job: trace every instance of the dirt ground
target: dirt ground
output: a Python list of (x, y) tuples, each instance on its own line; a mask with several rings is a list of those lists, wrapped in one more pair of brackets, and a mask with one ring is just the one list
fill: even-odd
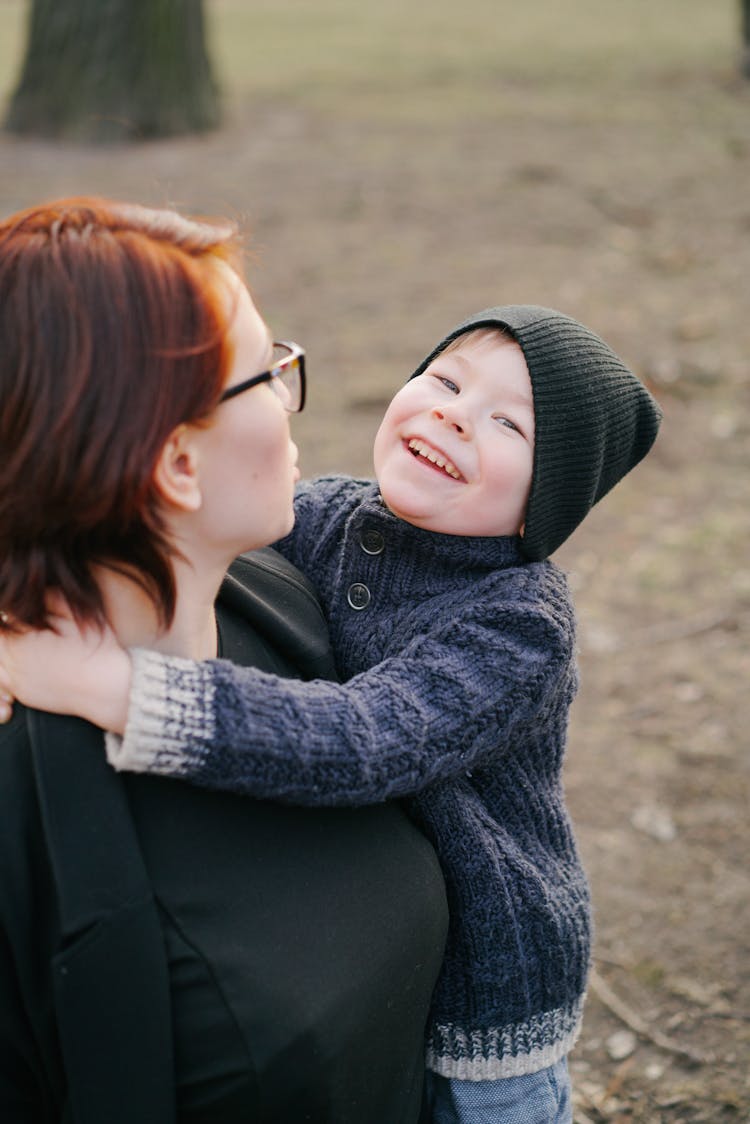
[(251, 282), (275, 331), (307, 345), (312, 399), (296, 429), (307, 474), (332, 469), (370, 473), (369, 445), (387, 397), (444, 331), (468, 313), (490, 304), (529, 301), (557, 306), (594, 326), (648, 380), (666, 410), (662, 434), (651, 457), (598, 508), (557, 557), (573, 580), (580, 617), (581, 692), (574, 706), (567, 775), (570, 804), (593, 887), (597, 925), (595, 965), (583, 1035), (572, 1057), (578, 1124), (750, 1121), (750, 844), (748, 756), (750, 721), (750, 388), (750, 92), (728, 73), (664, 75), (603, 104), (594, 90), (585, 113), (514, 80), (487, 80), (487, 112), (465, 116), (442, 90), (444, 113), (413, 103), (385, 112), (355, 100), (333, 113), (295, 98), (232, 103), (225, 129), (211, 136), (100, 152), (0, 137), (0, 206), (4, 213), (38, 199), (75, 191), (94, 191), (240, 218), (252, 232)]

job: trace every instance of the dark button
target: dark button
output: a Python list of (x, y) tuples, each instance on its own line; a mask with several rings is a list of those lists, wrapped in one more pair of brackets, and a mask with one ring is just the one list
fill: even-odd
[(347, 599), (350, 606), (357, 611), (365, 609), (369, 604), (371, 600), (371, 594), (367, 586), (361, 583), (353, 583), (349, 588), (347, 595)]
[(385, 544), (383, 536), (377, 530), (369, 529), (362, 532), (360, 541), (363, 551), (369, 555), (379, 555), (384, 549)]

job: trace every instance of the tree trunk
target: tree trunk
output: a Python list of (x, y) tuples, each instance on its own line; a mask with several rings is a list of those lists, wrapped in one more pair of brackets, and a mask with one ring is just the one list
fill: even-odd
[(26, 54), (19, 82), (11, 101), (5, 125), (12, 132), (96, 143), (116, 142), (211, 129), (219, 123), (218, 93), (206, 47), (202, 0), (32, 0)]
[(750, 0), (741, 0), (742, 30), (742, 43), (741, 72), (745, 77), (750, 78)]

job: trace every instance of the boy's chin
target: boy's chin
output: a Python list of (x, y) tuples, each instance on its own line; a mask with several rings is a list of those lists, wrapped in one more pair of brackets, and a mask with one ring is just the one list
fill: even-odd
[(420, 510), (419, 506), (405, 502), (404, 498), (390, 492), (388, 488), (381, 487), (380, 492), (383, 502), (392, 515), (407, 523), (416, 526), (422, 526), (425, 519), (430, 517)]

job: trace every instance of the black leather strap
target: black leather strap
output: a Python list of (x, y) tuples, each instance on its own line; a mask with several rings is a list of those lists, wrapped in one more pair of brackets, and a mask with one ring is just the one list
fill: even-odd
[(313, 586), (306, 577), (273, 549), (264, 548), (241, 556), (233, 562), (220, 589), (219, 602), (223, 602), (288, 658), (303, 679), (337, 679), (328, 636), (327, 626)]

